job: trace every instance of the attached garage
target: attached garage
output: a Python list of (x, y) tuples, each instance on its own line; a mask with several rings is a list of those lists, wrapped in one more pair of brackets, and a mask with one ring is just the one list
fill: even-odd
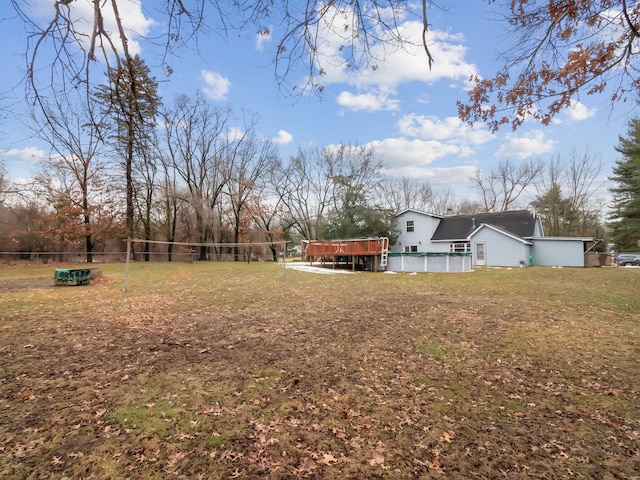
[(553, 266), (582, 267), (586, 267), (586, 254), (590, 249), (589, 245), (594, 245), (594, 239), (583, 237), (540, 237), (531, 239), (533, 245), (531, 250), (532, 254), (533, 265), (542, 266)]
[(483, 224), (470, 235), (474, 266), (492, 266), (513, 267), (522, 265), (533, 266), (548, 266), (583, 267), (587, 266), (586, 255), (598, 242), (594, 238), (586, 237), (532, 237), (522, 238), (505, 230), (492, 225)]

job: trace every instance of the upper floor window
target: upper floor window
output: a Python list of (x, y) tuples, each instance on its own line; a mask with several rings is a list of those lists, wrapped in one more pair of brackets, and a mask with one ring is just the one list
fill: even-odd
[(417, 245), (412, 245), (408, 246), (405, 246), (404, 248), (404, 252), (407, 253), (417, 253), (418, 249)]
[(409, 232), (414, 232), (414, 221), (412, 220), (408, 220), (406, 223), (406, 231)]

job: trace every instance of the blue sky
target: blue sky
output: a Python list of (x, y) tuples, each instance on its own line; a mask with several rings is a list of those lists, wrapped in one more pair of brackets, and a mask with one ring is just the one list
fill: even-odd
[[(270, 35), (231, 32), (227, 38), (215, 34), (200, 37), (199, 52), (184, 49), (168, 60), (173, 72), (169, 77), (162, 70), (157, 52), (141, 38), (132, 36), (132, 48), (141, 54), (160, 83), (160, 94), (167, 103), (177, 94), (203, 92), (214, 104), (252, 112), (259, 118), (259, 132), (278, 143), (282, 157), (291, 156), (300, 148), (325, 146), (342, 142), (373, 146), (392, 175), (428, 179), (435, 188), (451, 188), (467, 200), (477, 198), (468, 181), (478, 168), (487, 171), (500, 160), (508, 159), (516, 163), (534, 158), (548, 159), (553, 156), (567, 156), (573, 151), (600, 157), (605, 165), (602, 181), (606, 180), (618, 155), (614, 148), (633, 113), (632, 106), (618, 105), (612, 111), (605, 97), (585, 97), (570, 110), (562, 113), (547, 127), (528, 121), (515, 133), (508, 127), (492, 135), (483, 124), (470, 128), (457, 119), (456, 100), (465, 100), (468, 76), (473, 73), (489, 78), (501, 66), (496, 59), (509, 42), (492, 6), (482, 1), (460, 2), (444, 11), (430, 11), (430, 40), (435, 62), (430, 72), (422, 51), (393, 53), (374, 71), (370, 69), (350, 76), (331, 62), (325, 63), (324, 90), (320, 97), (314, 94), (287, 97), (278, 91), (272, 61), (280, 32), (277, 25), (272, 26)], [(27, 36), (7, 1), (0, 8), (0, 34), (3, 74), (0, 78), (0, 92), (11, 105), (11, 117), (0, 120), (0, 156), (14, 178), (26, 177), (37, 170), (36, 159), (46, 154), (43, 145), (31, 136), (20, 119), (22, 86), (12, 90), (20, 79)], [(120, 0), (123, 14), (132, 30), (152, 36), (162, 28), (161, 18), (154, 19), (150, 10), (151, 0), (135, 1)], [(337, 38), (327, 38), (326, 58), (340, 56)], [(408, 18), (403, 26), (419, 40), (420, 24), (413, 18)], [(34, 0), (33, 4), (45, 12), (52, 11), (52, 0)], [(288, 79), (292, 82), (302, 81), (302, 72), (294, 72)], [(75, 0), (78, 6), (88, 5), (88, 0)]]

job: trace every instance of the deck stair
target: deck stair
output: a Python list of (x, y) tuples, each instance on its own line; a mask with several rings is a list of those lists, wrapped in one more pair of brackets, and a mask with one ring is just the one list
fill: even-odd
[(388, 263), (388, 237), (387, 239), (386, 237), (382, 239), (383, 243), (381, 251), (380, 262), (380, 267), (382, 267), (386, 268)]

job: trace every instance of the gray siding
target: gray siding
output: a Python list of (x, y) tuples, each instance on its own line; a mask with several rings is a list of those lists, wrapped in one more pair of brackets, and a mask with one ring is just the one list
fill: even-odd
[(519, 267), (521, 260), (528, 264), (530, 253), (530, 246), (514, 238), (486, 227), (474, 234), (471, 241), (474, 258), (474, 266), (476, 263), (475, 255), (476, 249), (475, 244), (479, 242), (485, 242), (485, 266), (504, 266)]
[[(417, 245), (417, 252), (448, 252), (449, 248), (449, 244), (432, 244), (431, 239), (441, 219), (427, 214), (411, 211), (407, 211), (396, 217), (397, 227), (400, 232), (397, 243), (390, 248), (390, 252), (402, 252), (405, 246)], [(406, 232), (406, 223), (409, 219), (414, 221), (414, 232)]]
[(540, 217), (536, 217), (533, 236), (536, 237), (540, 237), (544, 236), (542, 225)]
[(582, 239), (554, 239), (550, 236), (543, 239), (532, 239), (533, 245), (532, 252), (534, 265), (543, 266), (585, 267), (584, 245)]

